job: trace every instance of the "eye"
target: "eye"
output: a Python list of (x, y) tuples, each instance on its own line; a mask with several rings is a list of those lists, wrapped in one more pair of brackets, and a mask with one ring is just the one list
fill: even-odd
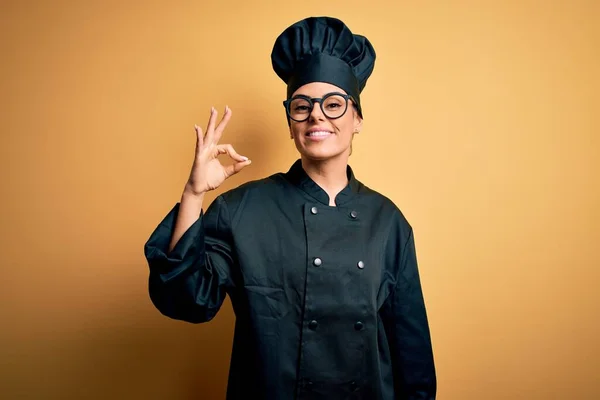
[(345, 98), (339, 95), (335, 94), (331, 95), (328, 95), (325, 101), (324, 108), (325, 109), (330, 112), (336, 112), (341, 111), (345, 108), (346, 102)]
[(296, 113), (305, 113), (310, 111), (311, 107), (310, 108), (310, 104), (307, 100), (300, 98), (296, 98), (298, 99), (295, 99), (291, 102), (290, 107), (291, 112)]

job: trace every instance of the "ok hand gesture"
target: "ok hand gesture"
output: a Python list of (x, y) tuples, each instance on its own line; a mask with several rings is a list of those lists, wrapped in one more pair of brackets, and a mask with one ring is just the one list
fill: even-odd
[[(196, 125), (195, 129), (197, 137), (195, 156), (191, 172), (185, 187), (185, 192), (194, 195), (201, 195), (208, 191), (216, 189), (228, 178), (237, 173), (252, 162), (248, 158), (240, 155), (236, 152), (231, 144), (218, 144), (221, 137), (226, 126), (232, 115), (231, 109), (226, 107), (223, 117), (216, 127), (217, 112), (213, 106), (210, 116), (205, 136), (201, 128)], [(226, 166), (222, 165), (218, 158), (218, 156), (223, 154), (228, 154), (234, 163)]]

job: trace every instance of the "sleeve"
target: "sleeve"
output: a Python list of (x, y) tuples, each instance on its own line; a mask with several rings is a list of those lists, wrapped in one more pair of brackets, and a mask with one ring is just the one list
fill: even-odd
[(225, 201), (219, 195), (206, 211), (202, 211), (199, 217), (182, 236), (172, 251), (168, 254), (168, 248), (181, 203), (174, 206), (152, 233), (144, 247), (144, 252), (149, 268), (148, 290), (151, 301), (162, 314), (171, 318), (193, 323), (209, 322), (216, 314), (222, 305), (228, 291), (234, 286), (231, 272), (234, 264), (230, 219)]
[(396, 280), (384, 305), (383, 320), (391, 352), (396, 400), (434, 400), (436, 396), (437, 384), (433, 353), (427, 314), (419, 274), (412, 228), (396, 223), (397, 227), (390, 233), (385, 256), (388, 267), (396, 272)]

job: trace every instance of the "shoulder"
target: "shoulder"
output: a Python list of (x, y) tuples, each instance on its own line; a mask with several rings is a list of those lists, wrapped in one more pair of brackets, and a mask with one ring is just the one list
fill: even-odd
[(284, 187), (284, 173), (278, 172), (265, 177), (248, 181), (236, 187), (227, 190), (221, 193), (218, 197), (219, 200), (224, 202), (229, 207), (237, 208), (241, 204), (249, 200), (258, 200), (265, 199), (271, 196), (277, 191)]
[(360, 200), (381, 215), (390, 222), (390, 225), (400, 225), (407, 229), (412, 229), (410, 224), (406, 216), (399, 205), (389, 197), (381, 192), (369, 187), (358, 180), (358, 193)]

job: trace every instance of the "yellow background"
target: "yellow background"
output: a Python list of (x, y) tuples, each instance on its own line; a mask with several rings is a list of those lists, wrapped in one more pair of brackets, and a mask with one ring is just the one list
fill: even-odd
[(355, 33), (366, 34), (378, 53), (376, 68), (362, 96), (365, 118), (363, 132), (355, 138), (351, 165), (362, 182), (394, 199), (413, 225), (433, 339), (441, 400), (600, 399), (599, 304), (600, 172), (599, 141), (600, 1), (271, 1), (128, 1), (2, 1), (0, 16), (1, 239), (0, 244), (0, 397), (8, 399), (223, 399), (226, 384), (234, 319), (229, 301), (211, 324), (193, 325), (166, 319), (149, 303), (143, 243), (181, 194), (193, 158), (195, 122), (205, 128), (210, 107), (231, 107), (234, 115), (222, 140), (253, 160), (253, 165), (225, 183), (219, 191), (289, 168), (298, 155), (287, 131), (282, 102), (286, 88), (271, 69), (270, 53), (274, 39), (288, 25), (309, 15), (331, 15), (343, 19)]

